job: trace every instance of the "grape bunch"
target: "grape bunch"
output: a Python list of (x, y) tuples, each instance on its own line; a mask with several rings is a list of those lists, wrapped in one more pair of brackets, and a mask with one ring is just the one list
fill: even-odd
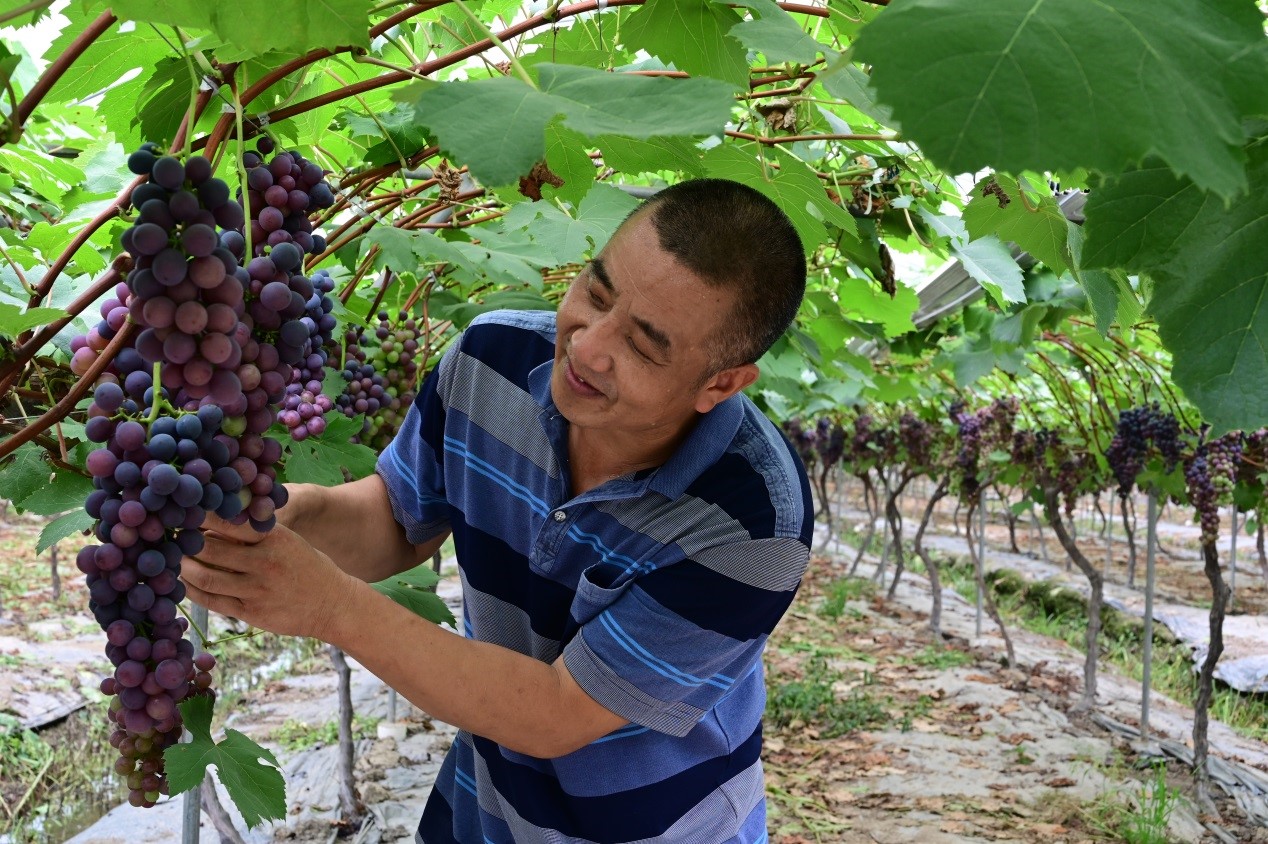
[(843, 458), (845, 447), (845, 430), (839, 423), (827, 417), (822, 417), (817, 421), (816, 430), (815, 449), (822, 464), (825, 469), (833, 466)]
[(286, 396), (278, 418), (289, 430), (294, 440), (301, 441), (311, 435), (320, 435), (326, 428), (325, 414), (335, 406), (328, 396), (321, 393), (335, 321), (331, 313), (333, 301), (328, 294), (333, 290), (334, 282), (326, 270), (318, 270), (311, 279), (314, 292), (308, 301), (306, 313), (300, 320), (310, 332), (300, 364), (295, 367), (296, 373), (286, 388)]
[[(138, 219), (122, 236), (122, 244), (135, 260), (127, 281), (131, 296), (128, 307), (132, 319), (142, 326), (134, 347), (146, 365), (161, 365), (160, 386), (171, 394), (165, 399), (174, 412), (193, 412), (210, 403), (224, 411), (219, 432), (228, 436), (231, 463), (242, 480), (242, 488), (223, 502), (217, 514), (238, 524), (248, 521), (258, 531), (269, 531), (275, 522), (274, 512), (285, 500), (273, 466), (281, 456), (280, 444), (262, 436), (272, 423), (294, 369), (283, 357), (290, 349), (277, 338), (283, 328), (291, 334), (308, 331), (295, 317), (282, 324), (282, 316), (302, 313), (307, 300), (301, 291), (285, 290), (288, 306), (279, 313), (262, 304), (260, 290), (252, 290), (252, 273), (238, 264), (244, 242), (235, 228), (245, 224), (242, 208), (230, 198), (228, 184), (212, 176), (208, 160), (193, 155), (183, 164), (172, 155), (155, 158), (149, 172), (151, 181), (136, 188), (131, 197)], [(299, 263), (298, 249), (294, 247), (251, 262), (266, 261), (275, 273)], [(129, 159), (129, 167), (140, 170), (147, 161), (136, 161), (138, 153)]]
[(1118, 483), (1118, 494), (1124, 497), (1130, 494), (1137, 477), (1152, 454), (1157, 453), (1162, 457), (1166, 472), (1172, 471), (1179, 461), (1181, 448), (1179, 423), (1172, 414), (1165, 412), (1157, 402), (1152, 405), (1124, 410), (1120, 415), (1114, 436), (1106, 452), (1107, 461)]
[(906, 455), (906, 463), (914, 469), (928, 469), (932, 467), (935, 457), (935, 433), (932, 425), (911, 411), (905, 411), (898, 419), (898, 437), (900, 445)]
[(1204, 545), (1217, 542), (1219, 528), (1219, 506), (1230, 502), (1243, 454), (1243, 434), (1236, 431), (1209, 442), (1201, 442), (1186, 462), (1184, 472), (1190, 503), (1196, 509), (1201, 526), (1201, 540)]
[(976, 495), (984, 481), (980, 476), (982, 458), (993, 452), (1012, 448), (1015, 422), (1020, 403), (1016, 397), (1008, 396), (995, 399), (987, 406), (970, 413), (962, 401), (956, 401), (948, 409), (948, 415), (957, 426), (960, 442), (954, 466), (960, 471), (960, 487), (963, 494), (967, 496)]
[(356, 441), (378, 449), (384, 448), (399, 429), (412, 402), (421, 370), (418, 358), (420, 333), (417, 322), (405, 311), (400, 311), (394, 327), (386, 310), (377, 313), (378, 323), (371, 340), (363, 331), (348, 331), (345, 336), (345, 363), (342, 373), (346, 386), (335, 402), (340, 411), (349, 418), (364, 414), (363, 428)]
[(334, 195), (321, 168), (294, 152), (280, 152), (266, 162), (261, 158), (275, 152), (274, 142), (266, 136), (257, 141), (258, 153), (248, 152), (242, 158), (248, 175), (245, 205), (250, 217), (241, 233), (235, 233), (234, 244), (244, 251), (247, 232), (250, 236), (251, 252), (246, 261), (246, 292), (253, 300), (248, 308), (258, 333), (273, 344), (286, 371), (283, 405), (277, 416), (297, 442), (325, 430), (324, 413), (333, 407), (329, 399), (321, 394), (330, 339), (334, 331), (333, 302), (329, 295), (335, 285), (327, 272), (321, 270), (310, 279), (303, 275), (304, 254), (319, 254), (327, 248), (323, 236), (314, 233), (309, 215), (334, 203)]
[(818, 437), (816, 429), (807, 429), (800, 417), (794, 417), (785, 421), (782, 426), (785, 434), (798, 454), (807, 470), (814, 466), (817, 460), (816, 445)]

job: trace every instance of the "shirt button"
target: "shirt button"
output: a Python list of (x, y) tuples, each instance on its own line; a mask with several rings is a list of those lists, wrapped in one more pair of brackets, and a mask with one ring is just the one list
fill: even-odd
[(561, 522), (565, 521), (567, 517), (565, 512), (563, 509), (554, 511), (553, 515), (553, 519), (557, 522)]

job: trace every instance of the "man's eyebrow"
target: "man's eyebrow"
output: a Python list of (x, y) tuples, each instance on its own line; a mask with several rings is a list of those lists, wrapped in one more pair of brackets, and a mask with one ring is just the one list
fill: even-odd
[[(668, 335), (644, 319), (637, 317), (632, 317), (633, 321), (656, 346), (662, 354), (669, 354), (672, 345)], [(611, 280), (606, 267), (601, 258), (593, 258), (590, 263), (591, 271), (600, 284), (613, 296), (619, 295)]]

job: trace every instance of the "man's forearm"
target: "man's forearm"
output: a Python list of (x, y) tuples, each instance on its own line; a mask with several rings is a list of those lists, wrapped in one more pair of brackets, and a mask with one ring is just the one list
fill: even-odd
[(319, 633), (322, 639), (340, 648), (429, 715), (521, 753), (540, 758), (563, 756), (627, 723), (587, 697), (559, 662), (553, 665), (497, 645), (463, 638), (419, 617), (370, 588), (357, 584), (343, 595), (344, 609), (332, 616), (329, 627)]
[(432, 555), (443, 541), (443, 536), (421, 546), (409, 544), (402, 527), (393, 518), (386, 487), (376, 473), (366, 478), (337, 487), (325, 487), (313, 484), (286, 484), (290, 500), (278, 513), (278, 520), (325, 554), (344, 571), (362, 580), (374, 582), (418, 565)]

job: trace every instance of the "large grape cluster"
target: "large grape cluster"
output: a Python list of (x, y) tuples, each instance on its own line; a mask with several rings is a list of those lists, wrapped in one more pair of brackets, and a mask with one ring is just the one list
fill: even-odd
[(932, 466), (934, 458), (935, 437), (932, 425), (911, 411), (905, 411), (898, 419), (898, 437), (908, 464), (917, 469), (926, 469)]
[(970, 413), (963, 401), (957, 401), (948, 407), (948, 416), (957, 427), (960, 442), (955, 461), (955, 466), (959, 473), (961, 493), (966, 496), (975, 496), (986, 480), (982, 476), (982, 459), (997, 450), (1007, 450), (1012, 448), (1015, 422), (1020, 403), (1015, 397), (1010, 396), (995, 399), (990, 404)]
[(399, 312), (394, 326), (385, 310), (377, 314), (378, 322), (372, 338), (363, 331), (348, 331), (345, 337), (345, 363), (342, 375), (346, 383), (343, 391), (335, 400), (340, 412), (351, 418), (364, 413), (364, 424), (357, 441), (377, 449), (384, 448), (399, 429), (414, 398), (420, 371), (420, 334), (417, 322), (405, 311)]
[(1129, 409), (1120, 414), (1115, 433), (1106, 452), (1106, 458), (1117, 481), (1120, 497), (1129, 495), (1148, 459), (1155, 453), (1161, 456), (1168, 474), (1180, 461), (1180, 424), (1173, 415), (1165, 411), (1156, 402), (1152, 405)]
[(1213, 441), (1200, 443), (1186, 462), (1184, 472), (1190, 504), (1196, 509), (1201, 526), (1201, 540), (1204, 544), (1215, 543), (1219, 532), (1219, 507), (1231, 501), (1232, 495), (1243, 453), (1243, 435), (1239, 432), (1232, 432)]

